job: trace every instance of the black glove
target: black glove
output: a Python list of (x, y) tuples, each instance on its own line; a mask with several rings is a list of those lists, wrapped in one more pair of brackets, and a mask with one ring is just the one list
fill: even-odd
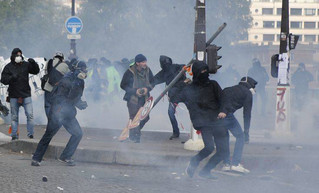
[(86, 101), (79, 101), (76, 105), (77, 108), (81, 110), (83, 110), (87, 108), (88, 106)]
[(245, 143), (248, 144), (249, 144), (249, 133), (247, 132), (243, 133), (245, 134)]
[(34, 59), (30, 58), (28, 60), (29, 63), (36, 63)]
[(0, 112), (5, 116), (7, 116), (9, 113), (9, 109), (5, 106), (1, 104), (1, 101), (0, 104)]

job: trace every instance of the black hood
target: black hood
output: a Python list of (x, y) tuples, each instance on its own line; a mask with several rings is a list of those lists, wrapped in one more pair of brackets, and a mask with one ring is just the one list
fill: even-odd
[(160, 61), (160, 65), (163, 70), (165, 70), (169, 68), (172, 64), (172, 59), (169, 57), (162, 55), (161, 54), (159, 61)]
[(192, 66), (193, 80), (197, 80), (199, 77), (202, 71), (203, 70), (207, 69), (208, 71), (208, 66), (203, 62), (199, 61), (195, 61)]
[(12, 51), (10, 59), (11, 59), (11, 62), (14, 62), (15, 61), (15, 57), (16, 57), (18, 52), (20, 52), (22, 55), (22, 51), (18, 48), (14, 48)]
[(239, 85), (242, 85), (248, 88), (248, 89), (252, 88), (256, 88), (254, 87), (256, 86), (258, 82), (256, 81), (252, 78), (248, 76), (247, 77), (243, 77), (239, 83)]

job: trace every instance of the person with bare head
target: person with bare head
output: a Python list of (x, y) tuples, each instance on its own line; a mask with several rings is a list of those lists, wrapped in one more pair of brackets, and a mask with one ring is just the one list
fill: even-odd
[[(152, 85), (153, 81), (153, 73), (147, 65), (147, 61), (146, 57), (142, 54), (138, 54), (135, 58), (135, 62), (124, 74), (120, 85), (122, 89), (126, 92), (123, 99), (127, 101), (127, 105), (129, 113), (129, 119), (133, 120), (138, 111), (145, 103), (150, 94), (149, 94), (153, 87)], [(145, 124), (149, 119), (148, 117), (142, 121), (141, 121), (140, 125), (133, 129), (130, 129), (129, 134), (129, 139), (136, 143), (140, 143), (141, 130)]]

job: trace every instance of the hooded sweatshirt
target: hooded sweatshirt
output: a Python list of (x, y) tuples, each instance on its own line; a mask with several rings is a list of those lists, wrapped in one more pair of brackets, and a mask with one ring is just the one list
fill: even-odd
[[(154, 77), (154, 86), (165, 82), (167, 86), (168, 85), (172, 82), (172, 81), (182, 69), (185, 65), (177, 64), (173, 64), (171, 58), (162, 55), (161, 57), (160, 55), (160, 65), (162, 70), (157, 73)], [(186, 79), (186, 75), (184, 74), (175, 84), (168, 92), (168, 96), (171, 102), (175, 103), (176, 101), (175, 97), (182, 89), (185, 85), (184, 80)]]
[[(210, 127), (218, 121), (217, 117), (220, 111), (220, 107), (222, 90), (217, 82), (208, 78), (208, 67), (205, 63), (201, 62), (195, 62), (192, 67), (193, 75), (193, 81), (191, 85), (185, 86), (180, 94), (178, 94), (178, 100), (185, 103), (189, 111), (191, 120), (195, 129), (199, 130), (203, 127)], [(205, 73), (200, 73), (204, 70), (207, 70)]]
[(239, 84), (234, 86), (225, 88), (222, 93), (222, 104), (221, 111), (227, 114), (232, 114), (237, 110), (243, 107), (244, 125), (244, 129), (247, 133), (250, 127), (251, 115), (251, 114), (253, 98), (250, 89), (255, 87), (257, 83), (255, 80), (249, 77), (244, 77)]
[(31, 89), (29, 83), (29, 73), (34, 74), (38, 74), (40, 70), (38, 65), (36, 62), (32, 63), (24, 61), (18, 64), (14, 61), (19, 51), (22, 55), (22, 51), (18, 48), (14, 48), (12, 52), (10, 59), (11, 59), (11, 62), (6, 65), (1, 75), (1, 82), (5, 85), (9, 85), (8, 91), (9, 93), (9, 97), (12, 98), (23, 98), (30, 97), (31, 95)]

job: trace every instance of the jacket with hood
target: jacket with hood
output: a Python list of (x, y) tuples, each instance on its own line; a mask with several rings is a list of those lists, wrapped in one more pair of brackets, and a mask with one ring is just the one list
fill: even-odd
[(5, 85), (9, 85), (8, 91), (9, 93), (9, 97), (12, 98), (18, 98), (22, 97), (23, 98), (30, 97), (31, 95), (31, 89), (29, 83), (29, 73), (32, 74), (38, 74), (40, 70), (38, 64), (35, 62), (28, 62), (24, 61), (18, 64), (14, 61), (19, 51), (22, 55), (22, 51), (18, 48), (14, 48), (12, 52), (11, 57), (11, 62), (6, 65), (1, 75), (1, 82)]
[[(174, 64), (172, 63), (172, 59), (166, 56), (160, 56), (160, 62), (161, 68), (162, 70), (157, 73), (154, 77), (154, 86), (165, 82), (167, 84), (165, 85), (169, 85), (176, 76), (183, 68), (186, 65)], [(178, 102), (175, 97), (182, 89), (185, 85), (184, 80), (186, 79), (186, 75), (184, 74), (175, 84), (168, 92), (168, 96), (170, 101), (174, 103)]]
[(243, 107), (244, 125), (244, 129), (247, 133), (250, 127), (251, 115), (251, 114), (253, 99), (250, 89), (255, 87), (257, 83), (255, 80), (250, 77), (246, 77), (242, 78), (238, 85), (237, 85), (230, 87), (225, 88), (222, 93), (222, 104), (221, 111), (225, 113), (226, 114), (233, 113), (237, 110)]
[[(178, 94), (178, 100), (185, 103), (188, 109), (190, 114), (190, 118), (195, 129), (199, 130), (203, 127), (211, 126), (218, 121), (217, 117), (220, 111), (220, 107), (222, 90), (217, 82), (209, 79), (208, 67), (205, 63), (201, 62), (195, 62), (192, 67), (193, 75), (193, 82), (189, 85), (185, 86), (180, 94)], [(204, 73), (201, 73), (204, 69), (208, 70)]]

